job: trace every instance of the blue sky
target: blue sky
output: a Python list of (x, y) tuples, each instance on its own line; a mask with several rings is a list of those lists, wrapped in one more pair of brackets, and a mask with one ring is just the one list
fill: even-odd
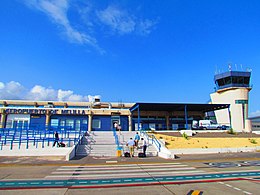
[(1, 0), (0, 13), (0, 65), (1, 69), (0, 86), (0, 99), (28, 99), (35, 100), (88, 101), (89, 95), (100, 95), (102, 101), (121, 102), (180, 102), (207, 103), (210, 99), (209, 94), (214, 91), (214, 73), (227, 71), (230, 62), (233, 70), (241, 70), (252, 69), (251, 83), (254, 87), (250, 93), (250, 102), (249, 111), (251, 115), (260, 114), (259, 98), (260, 94), (259, 78), (260, 72), (260, 0), (217, 0), (213, 1), (203, 0), (198, 1), (186, 0), (103, 0), (99, 1), (77, 0)]

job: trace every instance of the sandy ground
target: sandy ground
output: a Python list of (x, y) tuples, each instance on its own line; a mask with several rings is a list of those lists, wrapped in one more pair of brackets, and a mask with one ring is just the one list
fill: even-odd
[(168, 134), (157, 134), (159, 133), (155, 134), (155, 135), (157, 139), (163, 139), (167, 148), (170, 149), (192, 148), (228, 148), (247, 147), (251, 147), (260, 146), (260, 136), (258, 136), (254, 134), (250, 134), (230, 135), (226, 133), (217, 134), (211, 133), (204, 134), (200, 135), (196, 135), (187, 139), (178, 134), (166, 135)]

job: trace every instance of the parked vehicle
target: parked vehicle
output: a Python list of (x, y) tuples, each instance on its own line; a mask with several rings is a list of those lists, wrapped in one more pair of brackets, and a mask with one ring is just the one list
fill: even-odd
[(202, 129), (208, 129), (206, 130), (210, 129), (208, 130), (213, 129), (222, 129), (222, 126), (219, 124), (215, 123), (211, 120), (199, 120), (199, 128)]

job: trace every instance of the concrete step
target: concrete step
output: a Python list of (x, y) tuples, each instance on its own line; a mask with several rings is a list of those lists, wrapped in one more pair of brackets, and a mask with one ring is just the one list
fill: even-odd
[[(113, 133), (114, 132), (94, 132), (89, 135), (84, 137), (80, 145), (77, 150), (77, 155), (80, 156), (87, 156), (85, 155), (94, 156), (111, 156), (116, 157), (117, 155), (117, 147), (115, 143), (115, 139)], [(125, 146), (130, 137), (134, 138), (136, 132), (121, 132), (121, 134), (120, 135), (118, 131), (119, 139), (121, 145), (123, 149), (122, 152), (122, 156), (126, 150), (127, 151), (128, 151), (128, 147), (126, 148)], [(153, 144), (149, 144), (149, 145), (146, 152), (147, 156), (158, 156), (158, 154), (156, 150), (152, 145)], [(137, 149), (139, 150), (135, 150), (135, 156), (138, 156), (138, 153), (142, 152), (142, 149)]]

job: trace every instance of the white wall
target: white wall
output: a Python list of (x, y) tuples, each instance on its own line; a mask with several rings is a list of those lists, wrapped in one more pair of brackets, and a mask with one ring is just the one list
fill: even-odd
[[(209, 96), (211, 96), (212, 103), (219, 104), (230, 104), (231, 122), (232, 127), (235, 131), (240, 132), (249, 132), (251, 131), (251, 127), (248, 120), (247, 121), (248, 115), (248, 104), (245, 104), (244, 121), (243, 120), (243, 113), (242, 104), (236, 104), (235, 101), (238, 100), (248, 100), (250, 88), (227, 88), (229, 89), (218, 90), (217, 92), (213, 93)], [(229, 116), (228, 109), (223, 110), (215, 111), (216, 119), (217, 117), (217, 122), (221, 124), (229, 124)]]

